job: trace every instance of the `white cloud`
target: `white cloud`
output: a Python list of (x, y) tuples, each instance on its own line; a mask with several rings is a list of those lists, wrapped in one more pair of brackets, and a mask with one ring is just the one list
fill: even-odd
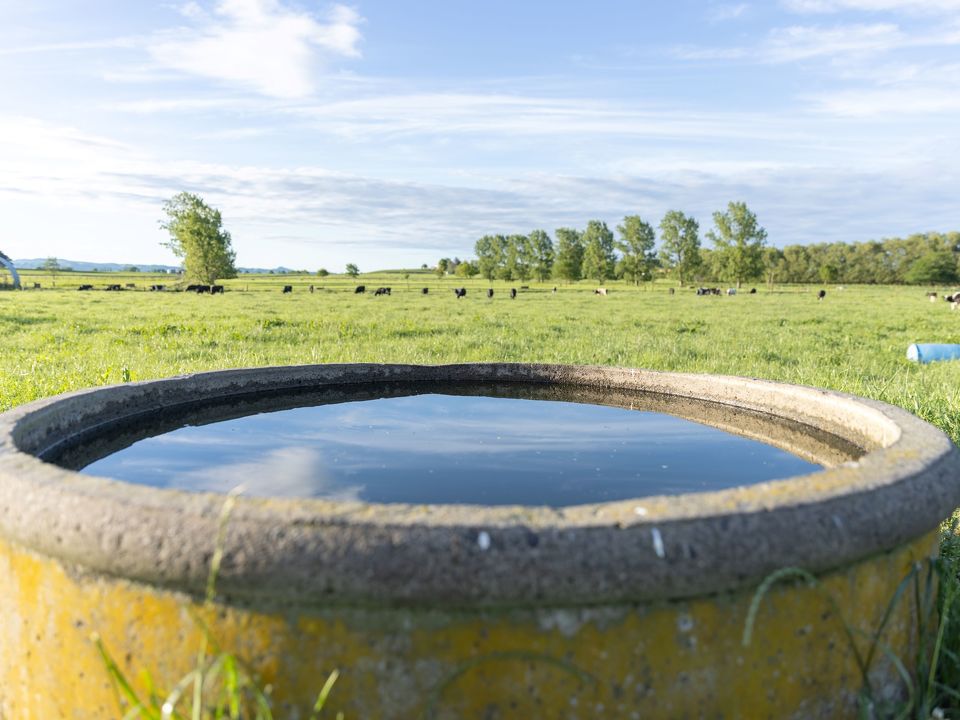
[(721, 22), (736, 19), (742, 16), (749, 10), (750, 6), (748, 3), (739, 3), (737, 4), (724, 4), (716, 6), (710, 9), (707, 14), (707, 18), (712, 22)]
[(200, 14), (192, 6), (187, 16), (200, 24), (196, 27), (182, 28), (162, 34), (150, 43), (148, 50), (159, 65), (186, 73), (240, 85), (271, 97), (292, 98), (308, 96), (315, 90), (317, 64), (327, 55), (359, 57), (360, 26), (362, 20), (355, 10), (342, 5), (334, 5), (323, 22), (306, 13), (286, 8), (277, 0), (220, 0), (212, 15)]
[(903, 12), (922, 14), (952, 13), (960, 11), (960, 0), (783, 0), (782, 5), (789, 11), (800, 13), (833, 13), (846, 10), (876, 12), (886, 11)]

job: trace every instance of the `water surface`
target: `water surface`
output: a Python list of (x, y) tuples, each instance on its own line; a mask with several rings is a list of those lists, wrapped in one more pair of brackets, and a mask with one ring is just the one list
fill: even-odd
[(629, 406), (610, 406), (574, 401), (538, 389), (525, 396), (515, 388), (499, 397), (468, 389), (454, 394), (414, 388), (392, 392), (392, 396), (351, 399), (349, 392), (323, 404), (277, 409), (211, 422), (210, 414), (182, 420), (166, 433), (147, 424), (131, 439), (118, 441), (124, 448), (88, 463), (81, 454), (60, 464), (83, 466), (83, 472), (163, 488), (224, 492), (241, 484), (248, 495), (307, 497), (391, 503), (446, 503), (567, 506), (648, 496), (721, 489), (816, 471), (821, 466), (772, 445), (679, 417)]

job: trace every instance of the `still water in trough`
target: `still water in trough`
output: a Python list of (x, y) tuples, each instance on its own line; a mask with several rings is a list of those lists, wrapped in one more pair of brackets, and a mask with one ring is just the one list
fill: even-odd
[(53, 460), (88, 474), (164, 488), (224, 492), (240, 484), (247, 495), (282, 497), (306, 497), (386, 503), (571, 506), (648, 496), (717, 490), (816, 471), (826, 464), (857, 455), (855, 448), (841, 447), (826, 434), (800, 444), (800, 457), (774, 445), (711, 426), (707, 421), (763, 439), (764, 433), (797, 452), (796, 438), (818, 435), (811, 427), (788, 428), (771, 417), (713, 408), (699, 412), (697, 406), (643, 394), (512, 385), (448, 387), (386, 386), (379, 388), (339, 388), (309, 395), (270, 397), (224, 405), (202, 405), (180, 410), (162, 421), (141, 418), (103, 438), (89, 440)]

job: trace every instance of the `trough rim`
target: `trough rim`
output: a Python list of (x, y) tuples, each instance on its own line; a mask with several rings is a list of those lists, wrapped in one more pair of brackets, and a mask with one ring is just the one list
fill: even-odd
[(832, 391), (749, 378), (608, 367), (509, 363), (471, 363), (451, 365), (359, 364), (285, 366), (216, 371), (73, 392), (23, 405), (0, 415), (0, 536), (78, 569), (202, 595), (225, 495), (151, 488), (77, 473), (45, 463), (22, 448), (38, 453), (67, 434), (104, 419), (131, 416), (177, 398), (216, 397), (357, 383), (398, 382), (528, 382), (639, 390), (746, 408), (824, 428), (869, 450), (858, 460), (814, 473), (725, 490), (566, 507), (375, 504), (349, 501), (237, 497), (229, 519), (217, 590), (232, 603), (308, 606), (561, 607), (682, 599), (753, 586), (772, 571), (795, 565), (819, 574), (895, 548), (930, 533), (960, 502), (960, 451), (944, 433), (900, 408)]

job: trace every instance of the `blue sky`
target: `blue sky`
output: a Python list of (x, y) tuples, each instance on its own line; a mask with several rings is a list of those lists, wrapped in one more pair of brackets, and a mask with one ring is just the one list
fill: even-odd
[(162, 2), (72, 1), (0, 4), (0, 248), (13, 257), (57, 257), (98, 261), (173, 262), (158, 225), (163, 201), (182, 189), (198, 193), (222, 211), (241, 265), (341, 269), (349, 261), (365, 270), (432, 263), (442, 256), (470, 256), (477, 236), (584, 225), (592, 217), (614, 224), (627, 213), (657, 222), (668, 208), (690, 212), (709, 230), (711, 212), (742, 199), (757, 213), (773, 244), (863, 240), (960, 226), (960, 0), (783, 0), (768, 2), (506, 2), (364, 0), (350, 5), (288, 0), (208, 0)]

